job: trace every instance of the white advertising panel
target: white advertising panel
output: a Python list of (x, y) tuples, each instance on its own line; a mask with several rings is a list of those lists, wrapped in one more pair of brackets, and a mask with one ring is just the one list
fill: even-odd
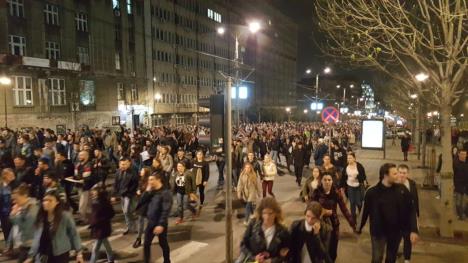
[(362, 148), (381, 149), (383, 149), (384, 145), (384, 122), (381, 120), (363, 120), (362, 123)]

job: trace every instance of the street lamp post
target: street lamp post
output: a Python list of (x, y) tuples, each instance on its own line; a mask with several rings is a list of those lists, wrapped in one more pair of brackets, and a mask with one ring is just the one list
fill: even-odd
[(0, 77), (0, 84), (3, 86), (5, 86), (4, 93), (4, 106), (5, 106), (4, 110), (5, 124), (5, 128), (8, 128), (7, 113), (7, 88), (10, 84), (11, 86), (11, 79), (7, 77), (3, 76), (4, 77)]
[[(319, 73), (317, 73), (315, 77), (316, 78), (315, 89), (315, 100), (318, 105), (318, 101), (319, 83)], [(323, 71), (325, 74), (329, 74), (331, 72), (331, 68), (330, 67), (326, 67)], [(307, 69), (306, 72), (307, 75), (311, 74), (312, 70), (311, 69)], [(338, 84), (337, 88), (339, 86)]]
[(232, 190), (231, 192), (232, 178), (231, 176), (232, 172), (232, 109), (232, 103), (231, 99), (232, 93), (232, 81), (231, 77), (228, 77), (227, 87), (225, 99), (225, 119), (226, 123), (225, 130), (225, 139), (224, 144), (226, 160), (226, 177), (225, 175), (226, 183), (226, 199), (225, 204), (226, 208), (225, 210), (226, 222), (225, 226), (226, 236), (226, 263), (232, 263), (233, 257), (233, 236), (232, 213)]

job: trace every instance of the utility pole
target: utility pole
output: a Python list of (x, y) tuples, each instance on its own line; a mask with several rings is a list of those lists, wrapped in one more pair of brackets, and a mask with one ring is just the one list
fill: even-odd
[(233, 263), (233, 237), (232, 214), (232, 189), (231, 191), (232, 183), (232, 110), (232, 104), (231, 100), (232, 90), (232, 81), (231, 77), (228, 77), (227, 88), (225, 95), (225, 119), (226, 123), (225, 132), (225, 138), (224, 145), (226, 161), (226, 185), (225, 192), (226, 190), (225, 210), (226, 224), (225, 222), (226, 240), (226, 263)]

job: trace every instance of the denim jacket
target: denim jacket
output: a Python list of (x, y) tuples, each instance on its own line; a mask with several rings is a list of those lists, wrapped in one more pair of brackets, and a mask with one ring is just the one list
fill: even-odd
[(39, 207), (36, 199), (30, 198), (28, 202), (25, 207), (23, 207), (19, 213), (15, 215), (11, 215), (10, 218), (12, 224), (17, 225), (20, 230), (20, 236), (21, 242), (23, 247), (31, 247), (34, 236), (35, 224), (36, 219)]
[[(52, 252), (54, 256), (57, 256), (65, 253), (71, 250), (74, 250), (78, 252), (82, 250), (81, 244), (81, 240), (76, 228), (75, 223), (72, 216), (69, 212), (63, 212), (62, 218), (55, 234), (52, 238)], [(29, 252), (29, 257), (34, 257), (38, 254), (41, 236), (43, 229), (42, 225), (37, 228), (34, 235), (32, 246)]]

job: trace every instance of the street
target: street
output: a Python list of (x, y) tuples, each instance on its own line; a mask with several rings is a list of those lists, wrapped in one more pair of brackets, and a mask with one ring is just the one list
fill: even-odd
[[(217, 173), (216, 165), (212, 164), (210, 168), (210, 178), (208, 190), (206, 194), (207, 202), (202, 211), (201, 216), (194, 221), (175, 226), (175, 218), (170, 218), (169, 236), (171, 251), (171, 260), (176, 263), (191, 262), (197, 263), (208, 262), (219, 263), (224, 262), (225, 256), (224, 191), (216, 191)], [(437, 206), (436, 191), (420, 190), (421, 217), (419, 222), (421, 231), (421, 240), (414, 249), (412, 262), (464, 262), (460, 259), (468, 257), (466, 247), (468, 240), (464, 239), (444, 240), (437, 237), (434, 233), (437, 224), (436, 211)], [(361, 236), (355, 236), (344, 218), (340, 214), (341, 220), (341, 237), (339, 245), (337, 262), (370, 262), (371, 244), (367, 226)], [(278, 176), (275, 181), (273, 191), (281, 204), (285, 215), (285, 222), (287, 226), (294, 220), (301, 218), (303, 213), (304, 205), (299, 198), (299, 188), (294, 181), (294, 177), (286, 173), (284, 176)], [(129, 263), (134, 262), (142, 262), (142, 247), (135, 250), (132, 246), (135, 238), (134, 234), (122, 236), (125, 226), (120, 207), (114, 206), (118, 213), (113, 222), (113, 233), (109, 239), (116, 254), (117, 261)], [(370, 185), (377, 183), (378, 169), (383, 162), (391, 162), (400, 163), (402, 158), (399, 147), (387, 143), (387, 160), (382, 159), (383, 155), (382, 151), (356, 150), (357, 160), (363, 164), (366, 170)], [(243, 208), (238, 200), (233, 202), (234, 215), (234, 256), (238, 255), (240, 239), (244, 231), (243, 218)], [(93, 243), (89, 236), (89, 231), (86, 226), (79, 226), (79, 232), (84, 246), (88, 248), (85, 258), (89, 256)], [(152, 254), (157, 262), (162, 262), (161, 251), (156, 237), (152, 249)], [(412, 170), (412, 175), (418, 184), (422, 184), (424, 177), (422, 170)], [(409, 164), (411, 168), (417, 167), (418, 163), (414, 154), (410, 158)], [(468, 222), (457, 222), (457, 228), (468, 229)], [(0, 258), (0, 262), (15, 262), (17, 261)], [(106, 262), (103, 249), (100, 262)], [(307, 169), (303, 174), (310, 173)]]

